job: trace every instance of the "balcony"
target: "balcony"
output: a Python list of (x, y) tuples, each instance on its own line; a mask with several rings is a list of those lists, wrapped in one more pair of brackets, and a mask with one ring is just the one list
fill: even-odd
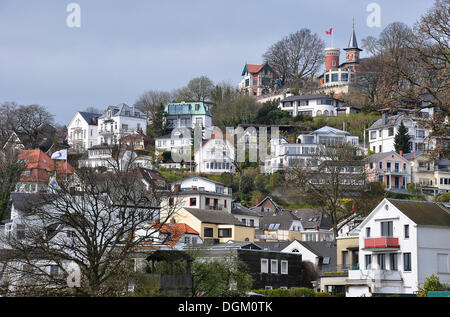
[(378, 249), (395, 248), (399, 248), (399, 242), (398, 238), (390, 237), (381, 237), (379, 238), (366, 238), (364, 241), (364, 248), (367, 249)]

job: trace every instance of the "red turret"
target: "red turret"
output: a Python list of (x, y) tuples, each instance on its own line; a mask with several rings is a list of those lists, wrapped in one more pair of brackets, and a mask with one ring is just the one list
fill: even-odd
[(340, 50), (337, 48), (326, 48), (325, 51), (325, 71), (327, 71), (331, 69), (336, 68), (339, 66), (339, 60)]

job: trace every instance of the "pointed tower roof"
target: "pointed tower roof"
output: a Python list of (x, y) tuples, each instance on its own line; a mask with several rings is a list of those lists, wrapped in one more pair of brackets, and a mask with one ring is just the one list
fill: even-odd
[(355, 31), (354, 25), (355, 27), (354, 19), (353, 22), (352, 33), (349, 41), (348, 48), (343, 49), (346, 50), (354, 50), (363, 51), (358, 47)]

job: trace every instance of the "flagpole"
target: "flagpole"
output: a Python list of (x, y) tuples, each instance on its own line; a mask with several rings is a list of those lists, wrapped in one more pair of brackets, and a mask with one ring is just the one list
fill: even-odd
[(333, 34), (334, 26), (332, 26), (331, 31), (331, 48), (334, 48), (333, 43)]

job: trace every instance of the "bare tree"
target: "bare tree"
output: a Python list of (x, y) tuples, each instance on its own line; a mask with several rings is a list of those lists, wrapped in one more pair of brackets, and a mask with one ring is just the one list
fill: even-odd
[(9, 135), (14, 132), (19, 136), (26, 146), (35, 149), (44, 139), (48, 139), (52, 137), (54, 131), (52, 130), (53, 116), (43, 107), (38, 105), (20, 106), (13, 102), (8, 102), (1, 105), (0, 110), (0, 130), (2, 136)]
[[(139, 253), (139, 248), (144, 241), (153, 241), (158, 229), (147, 224), (158, 222), (163, 225), (172, 215), (177, 207), (165, 207), (164, 217), (161, 212), (161, 203), (172, 196), (171, 191), (161, 189), (155, 182), (150, 189), (146, 189), (133, 171), (101, 174), (95, 173), (88, 169), (81, 169), (73, 181), (62, 181), (50, 192), (38, 196), (38, 202), (31, 204), (26, 211), (28, 215), (20, 220), (26, 229), (22, 235), (11, 235), (3, 237), (3, 241), (12, 254), (3, 260), (7, 274), (3, 274), (15, 285), (30, 285), (41, 289), (68, 290), (67, 279), (68, 264), (75, 263), (81, 268), (81, 286), (75, 289), (75, 293), (86, 295), (117, 295), (124, 291), (133, 271), (130, 257)], [(58, 268), (59, 274), (49, 271), (49, 267)], [(74, 184), (81, 190), (74, 191)], [(142, 234), (134, 235), (139, 230)]]
[(200, 76), (190, 80), (186, 87), (183, 87), (175, 91), (175, 98), (178, 102), (185, 101), (201, 101), (203, 102), (211, 100), (211, 96), (214, 88), (214, 83), (209, 77), (205, 76)]
[(317, 73), (324, 60), (323, 52), (325, 45), (324, 41), (316, 34), (312, 34), (311, 30), (304, 28), (289, 35), (273, 45), (263, 54), (263, 58), (280, 73), (283, 85), (287, 80), (294, 79), (306, 79), (311, 77)]
[(148, 90), (141, 95), (135, 103), (134, 106), (145, 113), (149, 121), (149, 122), (153, 122), (157, 114), (159, 108), (161, 104), (165, 105), (172, 101), (173, 97), (171, 93), (166, 91), (152, 90)]
[(326, 212), (330, 215), (335, 240), (339, 230), (338, 223), (349, 215), (349, 211), (342, 207), (341, 199), (348, 198), (356, 199), (362, 195), (366, 189), (364, 162), (360, 160), (358, 153), (358, 149), (348, 144), (336, 144), (334, 145), (322, 145), (318, 147), (310, 157), (302, 162), (295, 164), (286, 171), (285, 178), (287, 185), (297, 190), (298, 194), (305, 199), (318, 205)]

